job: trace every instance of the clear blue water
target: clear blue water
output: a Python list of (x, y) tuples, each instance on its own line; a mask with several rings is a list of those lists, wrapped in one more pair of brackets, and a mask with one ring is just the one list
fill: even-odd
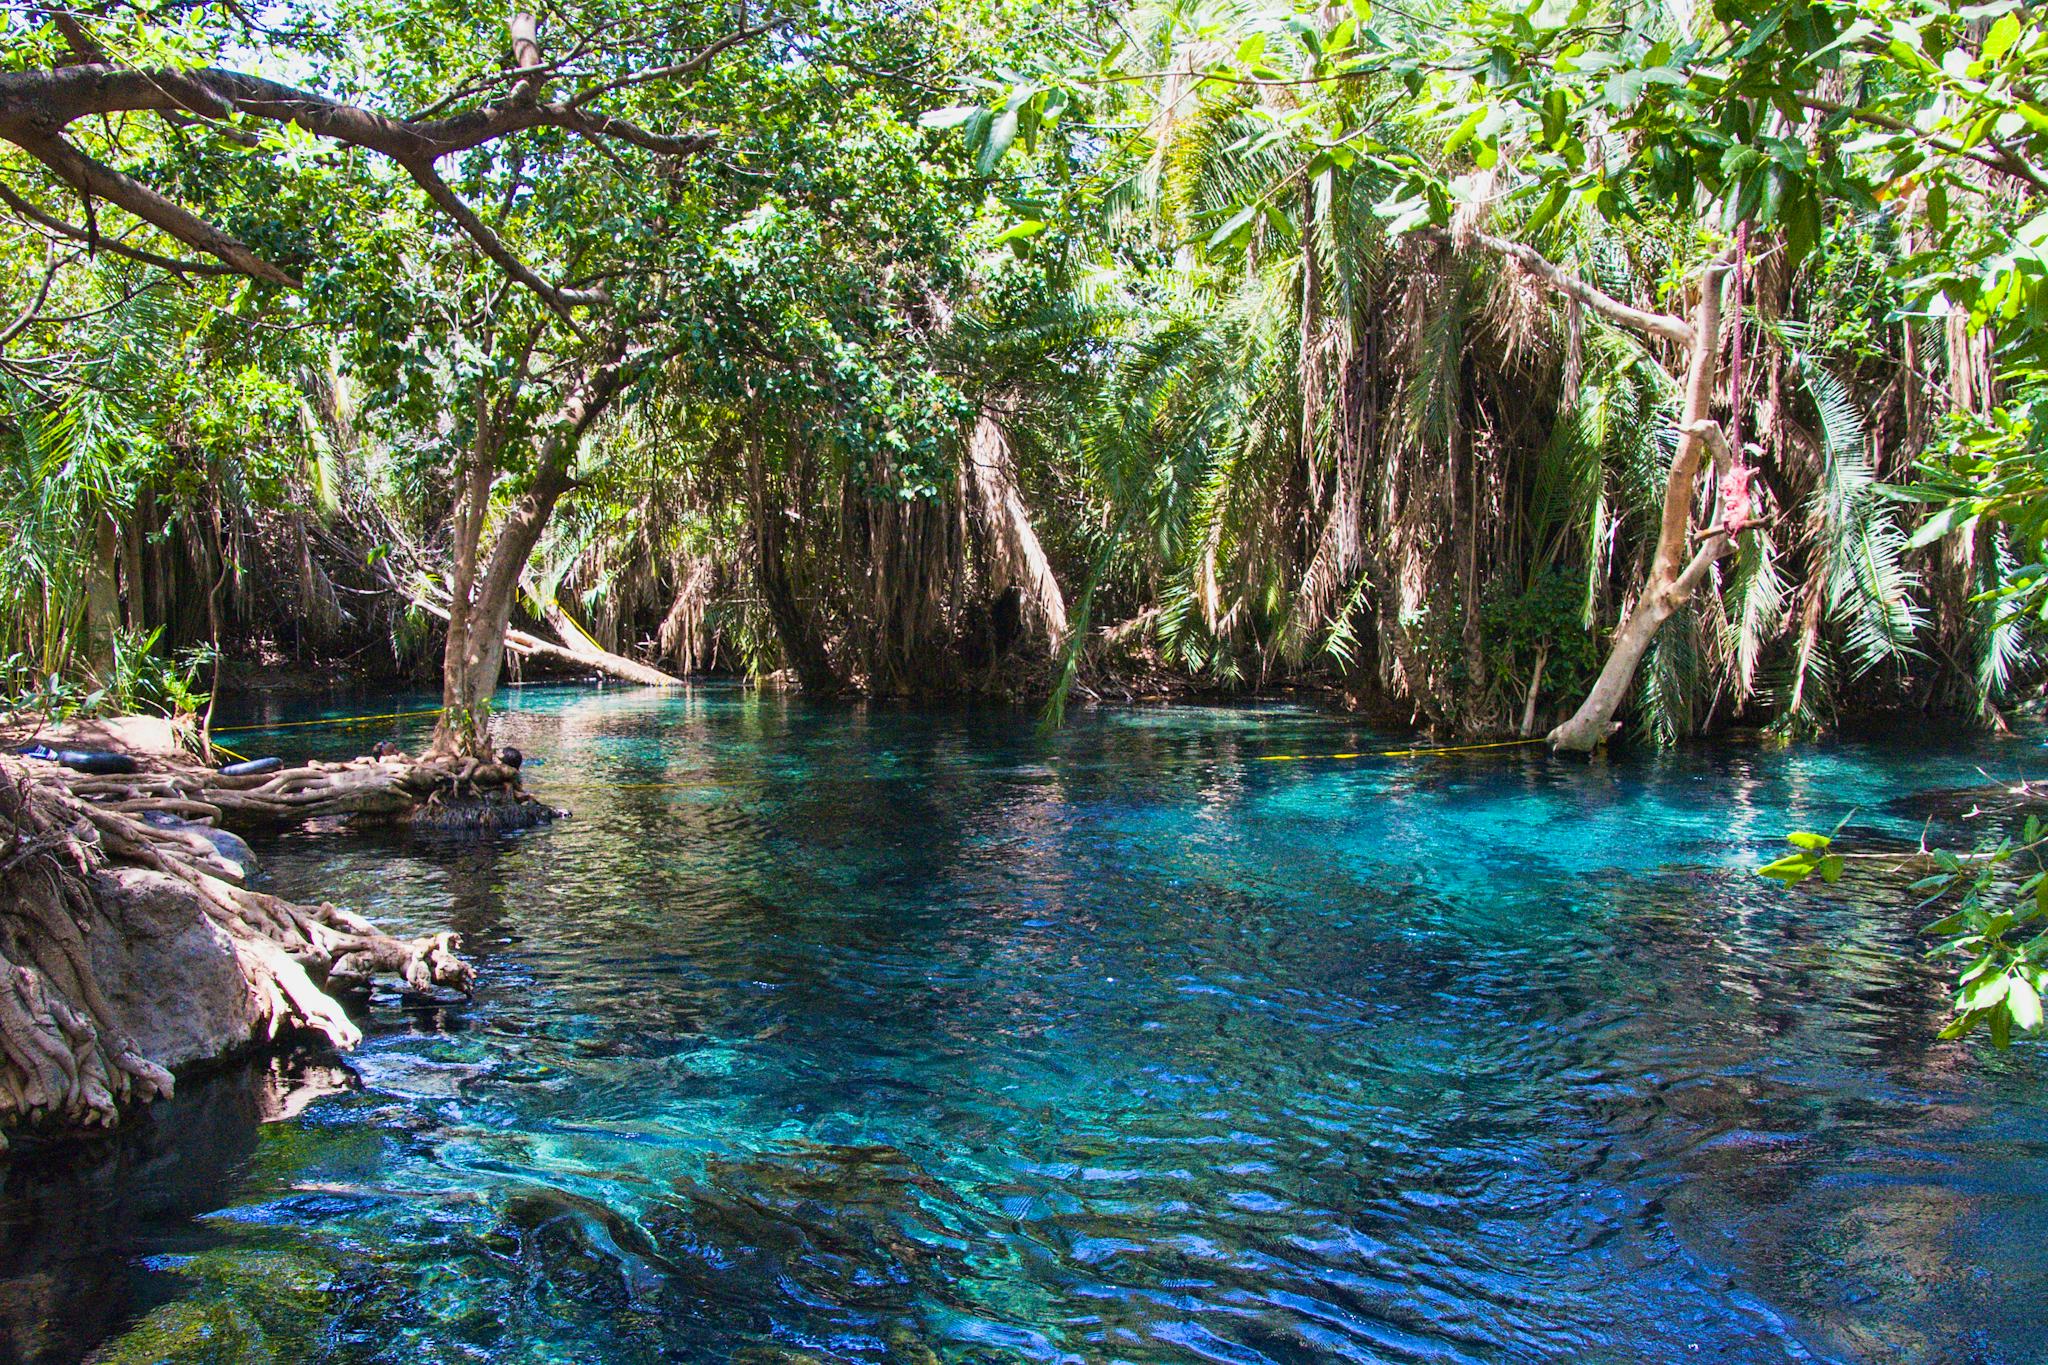
[[(1091, 711), (1049, 738), (1012, 713), (827, 707), (715, 686), (677, 695), (532, 688), (507, 698), (501, 733), (538, 760), (528, 785), (577, 813), (559, 828), (485, 844), (298, 834), (262, 845), (276, 891), (345, 901), (394, 926), (460, 928), (481, 970), (475, 1000), (441, 1008), (380, 997), (350, 1087), (304, 1091), (295, 1118), (257, 1125), (273, 1091), (239, 1071), (196, 1087), (98, 1164), (11, 1172), (0, 1222), (1, 1305), (31, 1271), (52, 1303), (45, 1359), (96, 1345), (102, 1361), (737, 1361), (2040, 1362), (2048, 1313), (2048, 1063), (2029, 1045), (2005, 1055), (1931, 1040), (1945, 1008), (1940, 975), (1917, 958), (1912, 909), (1880, 885), (1787, 897), (1751, 874), (1789, 826), (1830, 827), (1853, 808), (1859, 838), (1915, 834), (1914, 793), (2042, 770), (2038, 739), (1704, 749), (1578, 765), (1511, 750), (1451, 758), (1259, 762), (1391, 744), (1347, 719), (1284, 706)], [(239, 738), (242, 750), (356, 752), (386, 730), (293, 730)]]

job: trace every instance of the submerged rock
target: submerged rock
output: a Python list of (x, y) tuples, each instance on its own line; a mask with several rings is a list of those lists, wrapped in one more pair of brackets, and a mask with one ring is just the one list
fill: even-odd
[[(222, 1191), (244, 1175), (258, 1143), (259, 1127), (351, 1083), (346, 1072), (307, 1056), (286, 1056), (206, 1071), (104, 1142), (26, 1144), (0, 1162), (0, 1361), (44, 1362), (178, 1359), (163, 1328), (185, 1313), (181, 1305), (159, 1305), (136, 1271), (136, 1239), (146, 1229), (179, 1226), (219, 1208)], [(189, 1358), (239, 1359), (214, 1336)], [(275, 1287), (266, 1280), (253, 1289), (275, 1298)], [(131, 1330), (133, 1335), (109, 1347), (107, 1338)]]
[(469, 796), (444, 797), (419, 804), (397, 817), (394, 823), (418, 832), (455, 834), (464, 833), (488, 834), (519, 831), (543, 826), (568, 816), (568, 812), (513, 789), (496, 789)]

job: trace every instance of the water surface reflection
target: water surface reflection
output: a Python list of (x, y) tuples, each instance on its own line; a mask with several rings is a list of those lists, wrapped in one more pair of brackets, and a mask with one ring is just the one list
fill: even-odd
[[(539, 791), (578, 812), (565, 827), (493, 845), (287, 837), (267, 849), (279, 890), (332, 895), (398, 924), (454, 923), (481, 956), (480, 994), (454, 1011), (384, 1010), (354, 1065), (362, 1084), (244, 1137), (192, 1139), (230, 1154), (185, 1183), (121, 1180), (49, 1196), (51, 1214), (137, 1228), (100, 1243), (124, 1287), (51, 1291), (68, 1341), (104, 1336), (103, 1360), (218, 1359), (221, 1345), (289, 1360), (920, 1361), (2035, 1361), (2048, 1252), (2048, 1079), (2032, 1048), (1999, 1059), (1932, 1042), (1941, 982), (1914, 954), (1910, 911), (1868, 888), (1786, 899), (1747, 871), (1790, 824), (1831, 825), (1852, 806), (1867, 838), (1914, 832), (1902, 793), (1956, 783), (1978, 761), (2024, 770), (2034, 745), (1725, 749), (1582, 766), (1511, 754), (1446, 760), (1266, 764), (1258, 755), (1380, 747), (1348, 721), (1284, 707), (1096, 712), (1052, 738), (1010, 714), (823, 707), (717, 688), (674, 694), (525, 691), (503, 720)], [(117, 1205), (147, 1184), (155, 1211), (132, 1217)], [(56, 1245), (48, 1223), (13, 1241)]]

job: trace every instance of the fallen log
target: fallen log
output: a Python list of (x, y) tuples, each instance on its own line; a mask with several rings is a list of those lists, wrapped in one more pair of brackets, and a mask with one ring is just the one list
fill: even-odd
[(474, 979), (453, 933), (403, 940), (384, 934), (360, 916), (331, 904), (306, 906), (232, 884), (209, 871), (182, 831), (154, 828), (131, 813), (86, 801), (46, 776), (54, 767), (0, 756), (0, 1129), (28, 1123), (110, 1126), (124, 1108), (172, 1093), (172, 1068), (297, 1030), (311, 1031), (346, 1049), (362, 1036), (332, 991), (364, 988), (374, 976), (394, 975), (416, 990), (469, 989)]
[[(598, 672), (629, 682), (650, 686), (685, 686), (685, 680), (648, 665), (604, 650), (579, 629), (563, 631), (566, 640), (579, 642), (577, 647), (554, 643), (517, 628), (508, 628), (505, 634), (505, 648), (523, 658), (536, 657)], [(415, 606), (445, 622), (451, 618), (447, 607), (414, 594), (409, 598)]]
[[(567, 661), (600, 671), (623, 680), (650, 686), (684, 686), (684, 680), (652, 666), (607, 650), (567, 614), (557, 601), (550, 599), (542, 604), (542, 617), (564, 642), (558, 653), (550, 650), (550, 657), (566, 656)], [(508, 631), (508, 644), (512, 635), (524, 637), (531, 653), (547, 643), (520, 631)]]

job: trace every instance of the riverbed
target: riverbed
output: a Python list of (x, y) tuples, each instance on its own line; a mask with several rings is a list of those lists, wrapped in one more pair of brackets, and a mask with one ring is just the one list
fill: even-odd
[[(1865, 845), (1916, 837), (1925, 792), (2048, 771), (2038, 739), (1922, 735), (1788, 748), (1724, 744), (1580, 763), (1517, 748), (1415, 758), (1353, 719), (1286, 705), (1088, 709), (1050, 735), (1022, 712), (827, 705), (717, 684), (671, 693), (567, 687), (517, 689), (501, 700), (500, 735), (529, 754), (528, 787), (576, 814), (559, 827), (486, 842), (304, 832), (258, 842), (272, 891), (350, 904), (395, 929), (458, 928), (480, 972), (472, 1001), (377, 999), (345, 1072), (317, 1056), (228, 1070), (96, 1150), (15, 1158), (0, 1198), (0, 1310), (17, 1354), (42, 1361), (797, 1361), (2038, 1362), (2048, 1312), (2048, 1068), (2040, 1050), (1935, 1042), (1946, 999), (1903, 895), (1868, 881), (1788, 895), (1753, 874), (1791, 828), (1848, 828)], [(345, 728), (299, 724), (329, 714), (406, 712), (421, 699), (384, 696), (265, 713), (293, 727), (230, 737), (243, 753), (339, 755), (425, 734), (418, 715)]]

